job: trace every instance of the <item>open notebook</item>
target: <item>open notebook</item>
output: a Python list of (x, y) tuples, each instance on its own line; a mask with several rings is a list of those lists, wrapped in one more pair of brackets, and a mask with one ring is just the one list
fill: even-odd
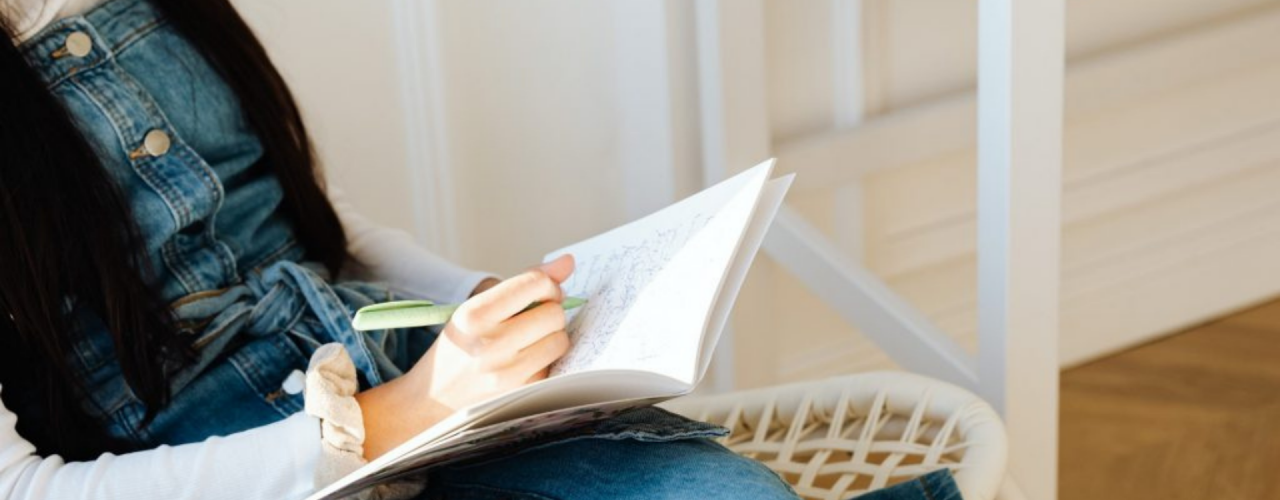
[(573, 346), (552, 368), (548, 378), (462, 410), (311, 497), (315, 499), (339, 498), (429, 467), (494, 452), (690, 392), (706, 374), (712, 354), (748, 270), (791, 183), (793, 175), (771, 180), (774, 160), (768, 161), (648, 216), (547, 255), (549, 259), (570, 252), (578, 262), (575, 273), (562, 285), (567, 295), (588, 298), (586, 305), (570, 313), (568, 331)]

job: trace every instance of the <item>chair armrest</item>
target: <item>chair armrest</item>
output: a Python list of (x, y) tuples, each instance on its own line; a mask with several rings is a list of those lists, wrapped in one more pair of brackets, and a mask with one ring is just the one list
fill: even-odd
[(1001, 418), (988, 404), (969, 391), (944, 382), (905, 372), (874, 372), (709, 396), (679, 398), (660, 405), (675, 413), (728, 427), (732, 432), (720, 442), (738, 453), (760, 461), (784, 477), (805, 498), (847, 498), (945, 468), (950, 469), (966, 500), (993, 500), (1006, 472), (1007, 438)]

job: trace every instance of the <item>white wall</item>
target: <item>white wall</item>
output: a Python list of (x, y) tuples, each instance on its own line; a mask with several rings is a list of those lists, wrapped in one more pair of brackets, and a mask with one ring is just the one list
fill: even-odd
[[(442, 107), (444, 143), (433, 146), (448, 153), (435, 168), (447, 168), (453, 181), (455, 225), (454, 258), (467, 265), (508, 273), (539, 262), (543, 254), (625, 220), (617, 125), (619, 118), (611, 4), (586, 0), (567, 0), (524, 3), (473, 0), (438, 3), (437, 33), (427, 35), (439, 44), (441, 100), (430, 103)], [(343, 188), (367, 214), (392, 226), (415, 229), (414, 181), (406, 152), (410, 141), (430, 141), (427, 137), (405, 135), (406, 105), (400, 93), (400, 79), (406, 77), (392, 19), (400, 13), (392, 2), (357, 3), (328, 0), (261, 0), (238, 5), (262, 38), (299, 98), (315, 143), (333, 183)]]
[(538, 262), (546, 252), (606, 228), (623, 218), (616, 124), (618, 119), (610, 3), (590, 0), (568, 0), (545, 2), (482, 1), (442, 2), (439, 35), (444, 56), (442, 71), (452, 170), (459, 196), (457, 205), (460, 260), (470, 265), (491, 267), (505, 273)]
[(335, 0), (238, 0), (235, 4), (260, 37), (299, 100), (316, 148), (333, 183), (347, 191), (371, 217), (397, 227), (413, 228), (413, 212), (404, 209), (413, 193), (407, 181), (406, 142), (403, 132), (404, 117), (398, 92), (398, 64), (394, 33), (390, 28), (391, 4), (387, 2), (347, 2)]
[[(432, 192), (421, 171), (447, 172), (453, 230), (428, 246), (454, 249), (453, 257), (468, 265), (509, 273), (535, 261), (545, 252), (625, 221), (667, 200), (690, 193), (699, 181), (696, 60), (690, 1), (426, 0), (435, 25), (407, 23), (429, 45), (431, 94), (425, 101), (436, 121), (416, 121), (401, 86), (412, 70), (395, 24), (412, 0), (355, 3), (332, 0), (258, 0), (238, 2), (268, 45), (301, 100), (329, 173), (371, 216), (420, 233), (433, 213), (413, 198)], [(1151, 64), (1137, 79), (1078, 78), (1068, 89), (1067, 179), (1066, 216), (1076, 220), (1064, 232), (1063, 353), (1074, 362), (1275, 294), (1265, 238), (1213, 253), (1214, 233), (1178, 233), (1199, 206), (1224, 214), (1201, 225), (1236, 221), (1220, 238), (1236, 238), (1271, 227), (1264, 213), (1266, 193), (1249, 191), (1272, 182), (1275, 171), (1265, 163), (1275, 141), (1237, 145), (1190, 164), (1163, 163), (1100, 183), (1089, 180), (1112, 157), (1137, 161), (1167, 145), (1223, 133), (1243, 133), (1267, 118), (1268, 107), (1253, 105), (1271, 82), (1270, 40), (1244, 36), (1223, 42), (1238, 64), (1203, 73), (1178, 72), (1178, 57), (1157, 61), (1141, 54), (1161, 45), (1174, 55), (1195, 49), (1165, 42), (1261, 16), (1276, 2), (1257, 0), (1085, 0), (1069, 2), (1068, 34), (1073, 74), (1097, 66)], [(972, 149), (958, 146), (866, 179), (866, 261), (900, 292), (966, 345), (972, 345)], [(975, 51), (975, 0), (861, 0), (864, 34), (865, 106), (872, 120), (913, 115), (924, 121), (969, 123)], [(832, 65), (848, 54), (831, 29), (849, 21), (832, 0), (767, 0), (765, 34), (768, 110), (773, 142), (778, 148), (835, 128), (837, 103), (847, 96)], [(756, 292), (775, 297), (783, 332), (737, 324), (738, 333), (770, 340), (748, 344), (768, 352), (739, 353), (761, 369), (741, 379), (750, 385), (891, 365), (888, 359), (786, 274), (766, 269)], [(836, 235), (849, 232), (848, 192), (810, 188), (790, 200), (819, 227)], [(1189, 271), (1175, 276), (1154, 267), (1100, 293), (1109, 276), (1168, 257), (1166, 268)], [(918, 136), (923, 148), (966, 141), (973, 129), (958, 128), (951, 137)], [(1166, 177), (1166, 168), (1188, 180), (1152, 192), (1149, 180)], [(1233, 259), (1232, 273), (1214, 276), (1216, 259)], [(1201, 108), (1167, 107), (1189, 99), (1221, 105)], [(1202, 294), (1159, 295), (1203, 283)], [(1185, 83), (1158, 86), (1164, 74), (1180, 74)], [(1163, 94), (1116, 93), (1133, 87)], [(1187, 305), (1176, 298), (1210, 297)], [(1116, 245), (1139, 249), (1117, 254)]]

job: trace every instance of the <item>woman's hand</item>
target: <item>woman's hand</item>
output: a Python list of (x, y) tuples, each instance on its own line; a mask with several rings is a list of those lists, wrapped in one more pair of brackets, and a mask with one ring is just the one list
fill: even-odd
[(490, 277), (481, 281), (473, 290), (468, 297), (473, 297), (501, 283), (501, 279)]
[[(566, 255), (488, 288), (462, 304), (424, 357), (404, 376), (357, 395), (363, 413), (366, 433), (364, 456), (369, 459), (375, 458), (462, 408), (546, 377), (548, 367), (567, 352), (569, 342), (565, 329), (565, 313), (560, 304), (564, 295), (559, 285), (574, 271), (573, 257)], [(534, 302), (543, 303), (527, 311), (520, 312)]]

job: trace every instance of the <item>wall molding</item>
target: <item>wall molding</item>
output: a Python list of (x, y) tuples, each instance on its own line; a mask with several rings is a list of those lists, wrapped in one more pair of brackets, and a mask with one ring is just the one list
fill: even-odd
[[(868, 52), (863, 48), (866, 33), (863, 10), (868, 0), (831, 0), (831, 27), (833, 90), (834, 120), (833, 127), (837, 130), (851, 128), (861, 123), (865, 115), (864, 107), (867, 91), (864, 83), (869, 79), (863, 70)], [(865, 254), (865, 207), (866, 203), (861, 180), (856, 180), (837, 189), (833, 200), (834, 242), (857, 263), (863, 263)]]
[[(892, 0), (857, 0), (858, 44), (860, 55), (861, 91), (860, 108), (862, 119), (879, 116), (885, 113), (890, 103), (889, 88), (889, 66), (891, 62), (889, 42), (889, 19)], [(838, 2), (845, 0), (832, 0)]]
[(443, 65), (439, 34), (439, 0), (393, 0), (391, 9), (400, 73), (400, 93), (405, 112), (404, 130), (406, 149), (406, 168), (409, 174), (415, 235), (421, 244), (445, 258), (455, 259), (459, 258), (459, 241), (455, 224), (456, 209), (447, 134), (447, 112), (443, 79)]

